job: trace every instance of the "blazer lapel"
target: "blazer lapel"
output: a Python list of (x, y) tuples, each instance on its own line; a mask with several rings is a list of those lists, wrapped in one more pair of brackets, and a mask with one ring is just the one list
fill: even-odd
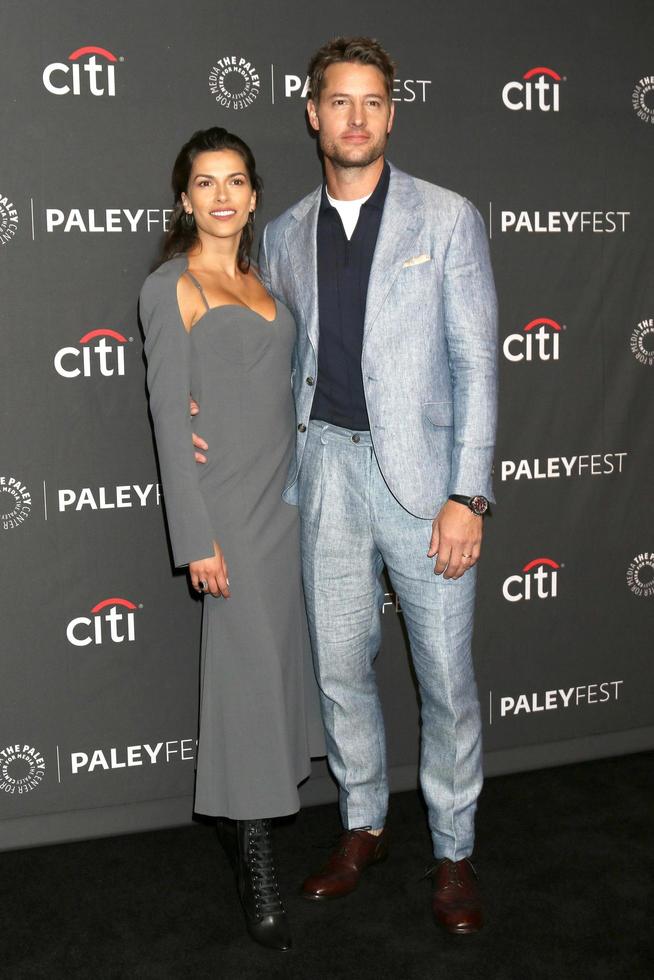
[(364, 338), (372, 327), (395, 280), (405, 261), (414, 254), (417, 233), (421, 225), (422, 202), (412, 178), (391, 165), (391, 176), (369, 279), (364, 330)]
[(315, 350), (317, 351), (319, 318), (318, 313), (317, 248), (317, 225), (322, 188), (320, 187), (306, 198), (292, 211), (292, 219), (285, 231), (285, 239), (291, 267), (296, 282), (296, 294), (303, 312), (306, 330)]

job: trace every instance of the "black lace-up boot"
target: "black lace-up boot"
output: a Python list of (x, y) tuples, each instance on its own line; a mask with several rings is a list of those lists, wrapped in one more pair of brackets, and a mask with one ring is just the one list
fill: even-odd
[(252, 939), (266, 947), (284, 950), (289, 949), (292, 945), (289, 925), (284, 907), (280, 897), (273, 852), (270, 819), (237, 822), (238, 868), (237, 873), (239, 892), (244, 911), (248, 931)]

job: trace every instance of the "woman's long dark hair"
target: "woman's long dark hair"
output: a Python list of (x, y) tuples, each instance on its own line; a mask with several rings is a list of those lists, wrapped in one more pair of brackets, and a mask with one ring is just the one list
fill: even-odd
[[(248, 145), (237, 136), (220, 127), (213, 127), (206, 130), (199, 130), (183, 145), (175, 161), (172, 174), (172, 185), (175, 202), (170, 221), (170, 226), (163, 243), (161, 262), (186, 252), (199, 241), (195, 219), (184, 211), (181, 194), (187, 192), (194, 159), (200, 152), (230, 150), (239, 154), (243, 160), (252, 189), (256, 192), (257, 208), (261, 202), (263, 184), (256, 170), (255, 159)], [(254, 213), (242, 230), (237, 256), (238, 269), (245, 273), (249, 269), (250, 255), (254, 234)]]

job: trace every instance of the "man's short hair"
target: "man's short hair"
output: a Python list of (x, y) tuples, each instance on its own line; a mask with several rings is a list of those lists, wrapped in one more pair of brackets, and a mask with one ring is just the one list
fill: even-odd
[(375, 39), (367, 37), (337, 37), (323, 45), (312, 57), (308, 65), (309, 87), (308, 97), (317, 103), (324, 84), (325, 71), (330, 65), (345, 62), (374, 66), (383, 74), (389, 100), (391, 102), (395, 70), (395, 65), (389, 55)]

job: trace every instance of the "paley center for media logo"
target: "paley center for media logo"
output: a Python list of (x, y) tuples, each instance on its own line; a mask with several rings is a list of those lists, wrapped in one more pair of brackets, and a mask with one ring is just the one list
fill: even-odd
[(21, 527), (30, 516), (32, 509), (32, 495), (26, 484), (20, 479), (12, 475), (8, 476), (0, 475), (0, 528), (5, 531)]
[(101, 377), (125, 376), (125, 345), (133, 340), (132, 336), (128, 338), (116, 330), (103, 328), (89, 331), (80, 338), (77, 346), (65, 346), (55, 353), (53, 363), (57, 374), (64, 379)]
[(563, 565), (548, 557), (540, 557), (527, 562), (520, 573), (512, 575), (506, 578), (502, 587), (503, 596), (508, 602), (528, 601), (535, 599), (555, 599), (558, 594), (558, 573)]
[(516, 362), (537, 360), (544, 361), (559, 361), (560, 334), (568, 328), (549, 317), (537, 317), (528, 322), (519, 333), (512, 333), (505, 338), (503, 345), (503, 355), (509, 362)]
[(513, 80), (506, 83), (502, 90), (502, 102), (507, 109), (514, 111), (523, 111), (559, 112), (560, 106), (560, 82), (567, 80), (556, 71), (548, 67), (538, 66), (530, 69), (525, 72), (520, 80)]
[(637, 82), (632, 93), (632, 106), (639, 119), (646, 123), (654, 124), (654, 75), (650, 75), (642, 78)]
[(116, 96), (116, 64), (124, 59), (115, 55), (105, 48), (93, 45), (87, 45), (74, 50), (68, 57), (67, 62), (53, 62), (45, 67), (42, 77), (44, 86), (49, 93), (58, 96), (72, 95), (77, 96), (87, 93), (97, 97), (103, 96), (112, 97)]
[(648, 366), (654, 366), (654, 318), (647, 318), (642, 320), (637, 324), (632, 333), (630, 339), (630, 350), (634, 357), (642, 364)]
[(26, 744), (14, 744), (0, 749), (0, 792), (9, 795), (22, 795), (35, 789), (39, 786), (44, 777), (46, 768), (45, 760), (39, 750)]
[(630, 563), (627, 570), (626, 577), (627, 584), (631, 591), (637, 596), (643, 598), (649, 598), (654, 596), (654, 552), (642, 552), (634, 557)]
[(16, 234), (18, 227), (18, 212), (15, 206), (8, 197), (4, 195), (0, 192), (0, 245), (6, 245), (12, 241)]
[(136, 634), (135, 621), (136, 611), (142, 608), (126, 598), (111, 597), (98, 602), (90, 611), (90, 615), (76, 617), (69, 622), (66, 628), (66, 637), (71, 646), (84, 647), (92, 644), (98, 646), (108, 643), (121, 644), (125, 642), (134, 643)]
[(245, 109), (252, 105), (261, 91), (261, 80), (256, 66), (246, 58), (235, 55), (225, 55), (216, 60), (209, 73), (209, 89), (219, 107), (235, 110)]

